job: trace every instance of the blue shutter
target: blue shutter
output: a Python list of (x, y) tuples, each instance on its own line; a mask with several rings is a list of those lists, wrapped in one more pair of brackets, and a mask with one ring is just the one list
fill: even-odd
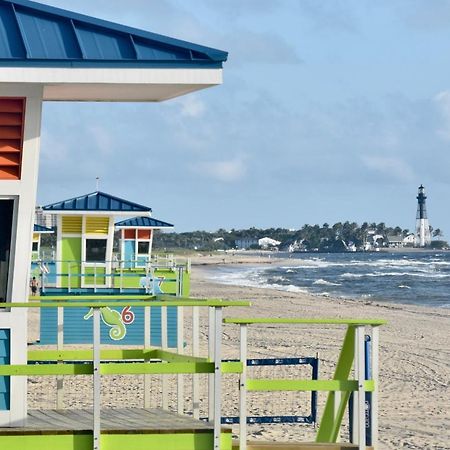
[[(10, 330), (0, 329), (0, 365), (6, 365), (10, 363)], [(10, 377), (0, 376), (0, 410), (10, 410)]]

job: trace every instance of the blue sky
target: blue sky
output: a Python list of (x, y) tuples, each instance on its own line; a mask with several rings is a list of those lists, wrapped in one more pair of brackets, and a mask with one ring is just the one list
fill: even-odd
[(176, 224), (176, 231), (226, 228), (267, 227), (300, 228), (304, 223), (319, 224), (341, 221), (380, 222), (414, 229), (417, 187), (423, 182), (427, 190), (430, 225), (443, 229), (447, 240), (450, 236), (450, 57), (450, 0), (221, 0), (91, 0), (87, 1), (45, 0), (48, 4), (228, 51), (230, 60), (224, 65), (224, 85), (160, 104), (46, 103), (44, 109), (38, 203), (45, 204), (95, 190), (95, 176), (100, 176), (100, 190), (151, 206), (155, 217)]

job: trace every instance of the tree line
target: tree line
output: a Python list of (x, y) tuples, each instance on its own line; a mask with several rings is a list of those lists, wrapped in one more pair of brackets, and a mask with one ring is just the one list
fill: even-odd
[[(236, 248), (236, 241), (244, 239), (259, 239), (267, 237), (280, 242), (279, 248), (286, 251), (290, 246), (297, 245), (298, 249), (310, 251), (345, 251), (348, 245), (353, 245), (360, 248), (375, 237), (380, 240), (380, 245), (387, 241), (388, 236), (398, 236), (405, 237), (412, 232), (408, 229), (404, 229), (400, 226), (390, 227), (383, 222), (377, 223), (364, 222), (361, 226), (354, 222), (338, 222), (333, 225), (325, 223), (321, 226), (305, 224), (302, 228), (295, 230), (283, 228), (272, 228), (262, 229), (253, 227), (246, 229), (233, 229), (229, 230), (221, 229), (212, 232), (202, 231), (196, 231), (179, 233), (155, 232), (153, 244), (155, 249), (193, 249), (201, 251), (226, 250)], [(438, 238), (442, 236), (441, 230), (437, 229), (433, 231), (433, 236)]]

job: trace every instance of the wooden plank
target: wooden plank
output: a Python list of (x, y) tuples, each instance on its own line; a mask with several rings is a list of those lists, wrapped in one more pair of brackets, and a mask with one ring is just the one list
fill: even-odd
[[(102, 433), (109, 434), (116, 434), (131, 433), (135, 434), (168, 433), (213, 433), (213, 424), (205, 422), (171, 412), (158, 409), (123, 408), (119, 409), (108, 408), (101, 411)], [(0, 428), (0, 435), (30, 435), (53, 434), (74, 434), (92, 432), (93, 424), (93, 414), (91, 409), (69, 409), (51, 410), (29, 410), (26, 427), (20, 428)], [(224, 427), (223, 433), (231, 433), (231, 429)]]

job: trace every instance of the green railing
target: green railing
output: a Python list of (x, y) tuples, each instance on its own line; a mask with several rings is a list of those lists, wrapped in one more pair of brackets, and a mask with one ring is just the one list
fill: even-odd
[[(354, 433), (354, 440), (360, 450), (366, 449), (365, 396), (365, 392), (372, 392), (371, 426), (373, 447), (377, 449), (378, 433), (378, 327), (386, 323), (382, 320), (352, 319), (343, 319), (251, 318), (230, 318), (223, 321), (227, 324), (236, 324), (240, 326), (240, 360), (242, 364), (242, 372), (240, 376), (240, 430), (239, 434), (240, 450), (245, 450), (247, 445), (247, 391), (323, 391), (328, 392), (328, 397), (318, 430), (316, 439), (316, 443), (333, 443), (337, 442), (345, 411), (350, 397), (350, 393), (354, 392), (354, 403), (352, 420)], [(332, 380), (268, 379), (248, 379), (246, 363), (247, 357), (247, 347), (248, 325), (275, 325), (345, 325), (347, 329)], [(371, 362), (371, 376), (370, 380), (365, 380), (365, 352), (364, 343), (366, 328), (369, 328), (372, 343)], [(354, 365), (354, 379), (348, 378)]]
[[(365, 449), (365, 392), (372, 392), (372, 412), (371, 417), (373, 447), (377, 449), (378, 410), (378, 327), (386, 323), (381, 320), (351, 319), (298, 319), (292, 318), (256, 319), (238, 318), (221, 319), (223, 307), (250, 306), (248, 301), (229, 301), (217, 299), (207, 299), (203, 300), (160, 295), (154, 296), (112, 295), (102, 298), (79, 295), (75, 301), (73, 296), (43, 297), (25, 303), (10, 303), (4, 306), (11, 308), (68, 308), (88, 307), (93, 309), (93, 349), (68, 350), (62, 347), (55, 350), (28, 350), (29, 365), (0, 365), (0, 376), (40, 376), (91, 375), (93, 379), (93, 424), (94, 450), (100, 450), (101, 419), (100, 414), (100, 377), (109, 375), (166, 374), (176, 374), (179, 378), (184, 374), (193, 374), (193, 384), (198, 383), (198, 374), (208, 374), (208, 416), (214, 423), (214, 449), (219, 450), (222, 412), (222, 374), (227, 373), (239, 374), (240, 450), (245, 450), (247, 445), (247, 392), (252, 391), (274, 392), (279, 391), (325, 391), (328, 395), (317, 434), (316, 443), (332, 443), (337, 441), (350, 394), (354, 392), (353, 423), (354, 437), (359, 449)], [(345, 326), (346, 332), (332, 379), (327, 380), (295, 379), (250, 379), (247, 375), (247, 342), (248, 328), (264, 325)], [(144, 307), (161, 306), (191, 307), (198, 313), (193, 315), (192, 355), (182, 354), (182, 345), (176, 353), (163, 348), (151, 348), (146, 341), (141, 349), (101, 349), (100, 340), (101, 308), (126, 306)], [(240, 358), (238, 362), (222, 362), (222, 323), (240, 326)], [(198, 310), (201, 306), (209, 309), (208, 357), (200, 357), (199, 352), (199, 321)], [(372, 374), (370, 380), (365, 380), (365, 363), (364, 336), (369, 330), (372, 342), (371, 362)], [(198, 392), (194, 388), (192, 398), (193, 404), (198, 403)], [(194, 418), (200, 418), (198, 409), (194, 413)], [(350, 376), (353, 367), (355, 376)]]
[[(58, 308), (58, 312), (65, 308), (75, 308), (84, 307), (93, 309), (93, 350), (34, 350), (28, 351), (28, 360), (37, 363), (22, 365), (13, 364), (0, 366), (0, 376), (38, 376), (93, 375), (93, 450), (100, 450), (101, 418), (101, 398), (100, 379), (101, 375), (176, 374), (179, 378), (183, 374), (209, 374), (209, 390), (208, 395), (209, 417), (214, 423), (214, 450), (220, 450), (221, 420), (221, 393), (222, 373), (239, 373), (243, 370), (241, 362), (222, 362), (221, 350), (222, 346), (222, 308), (237, 306), (250, 306), (248, 301), (228, 301), (217, 299), (208, 299), (202, 300), (182, 297), (175, 300), (171, 295), (149, 296), (123, 295), (99, 297), (79, 295), (75, 301), (73, 296), (66, 296), (33, 298), (30, 302), (10, 302), (4, 307), (11, 308)], [(102, 308), (126, 306), (150, 308), (157, 306), (165, 308), (170, 306), (183, 307), (191, 307), (198, 313), (193, 315), (193, 327), (196, 332), (193, 336), (193, 356), (186, 355), (161, 349), (147, 348), (145, 340), (143, 349), (102, 350), (100, 340), (101, 312)], [(198, 357), (199, 347), (199, 323), (198, 310), (201, 306), (209, 309), (208, 358)], [(63, 329), (58, 327), (58, 342), (62, 343)], [(193, 403), (198, 399), (198, 392), (193, 392)], [(199, 412), (194, 411), (194, 417), (198, 418)], [(178, 392), (178, 399), (183, 398), (182, 393)], [(45, 360), (46, 364), (36, 364)], [(134, 362), (123, 362), (132, 359)]]

